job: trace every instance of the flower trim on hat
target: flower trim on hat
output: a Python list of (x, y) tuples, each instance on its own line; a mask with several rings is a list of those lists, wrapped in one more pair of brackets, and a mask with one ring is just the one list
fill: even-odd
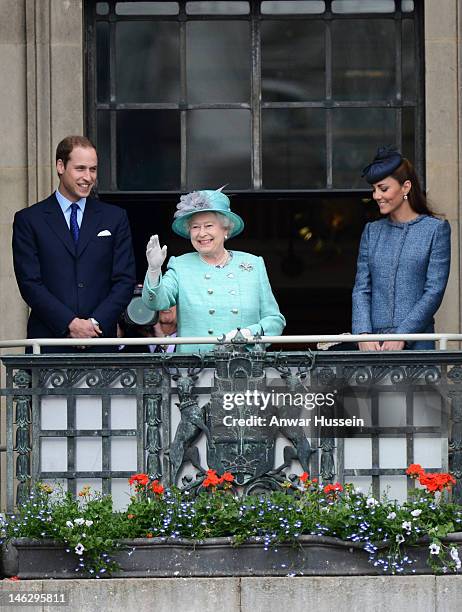
[(180, 201), (177, 205), (177, 209), (174, 214), (174, 218), (180, 217), (188, 213), (213, 208), (213, 204), (209, 196), (203, 192), (195, 191), (181, 196)]

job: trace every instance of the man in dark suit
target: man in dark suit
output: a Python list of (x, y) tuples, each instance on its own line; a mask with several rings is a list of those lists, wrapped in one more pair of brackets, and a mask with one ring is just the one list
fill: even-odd
[[(126, 212), (118, 207), (103, 203), (89, 196), (97, 179), (97, 154), (94, 146), (87, 138), (80, 136), (68, 136), (57, 145), (56, 164), (59, 180), (58, 190), (48, 198), (16, 213), (13, 228), (13, 253), (15, 274), (22, 297), (31, 308), (27, 329), (28, 338), (72, 338), (115, 337), (118, 317), (132, 298), (135, 281), (135, 266), (129, 225)], [(46, 352), (57, 352), (57, 348), (50, 347)], [(102, 350), (116, 350), (118, 347), (107, 347)]]

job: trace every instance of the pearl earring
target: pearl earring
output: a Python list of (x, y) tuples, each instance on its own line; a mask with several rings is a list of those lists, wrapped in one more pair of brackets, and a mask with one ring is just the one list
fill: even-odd
[(406, 193), (404, 196), (404, 200), (408, 200), (408, 197)]
[(228, 239), (228, 235), (226, 233), (224, 237), (225, 240)]

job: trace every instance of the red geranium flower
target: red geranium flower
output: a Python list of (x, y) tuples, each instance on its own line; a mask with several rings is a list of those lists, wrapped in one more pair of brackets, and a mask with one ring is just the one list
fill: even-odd
[(299, 480), (304, 483), (309, 479), (309, 474), (307, 472), (303, 472), (299, 477)]
[(411, 477), (416, 478), (420, 476), (425, 473), (423, 468), (422, 468), (420, 464), (410, 464), (405, 473)]
[(334, 493), (343, 491), (343, 487), (340, 483), (336, 483), (334, 484), (329, 484), (325, 486), (323, 490), (325, 494)]
[(220, 478), (214, 469), (209, 469), (206, 473), (206, 477), (202, 484), (204, 488), (212, 487), (213, 488), (218, 486), (224, 484), (224, 488), (229, 488), (230, 486), (228, 483), (234, 482), (234, 476), (229, 472), (224, 472)]
[(419, 481), (429, 492), (442, 491), (446, 489), (450, 490), (452, 486), (456, 484), (455, 478), (451, 475), (447, 473), (428, 473), (424, 472), (419, 476)]
[(139, 473), (132, 476), (129, 480), (129, 485), (132, 486), (135, 484), (141, 486), (146, 486), (149, 482), (149, 478), (147, 474), (143, 473)]
[(155, 494), (160, 495), (164, 493), (164, 488), (162, 484), (161, 485), (157, 479), (152, 482), (151, 487), (152, 490)]
[(206, 487), (212, 486), (212, 487), (216, 486), (221, 483), (220, 482), (220, 478), (216, 475), (216, 470), (210, 469), (206, 472), (207, 476), (206, 478), (203, 482), (203, 487), (208, 488)]

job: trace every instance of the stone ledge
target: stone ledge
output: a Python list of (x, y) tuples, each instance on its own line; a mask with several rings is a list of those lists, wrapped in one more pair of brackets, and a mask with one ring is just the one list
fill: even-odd
[[(249, 541), (234, 547), (230, 538), (213, 538), (200, 542), (176, 539), (137, 539), (121, 542), (123, 547), (111, 556), (120, 565), (120, 570), (111, 575), (115, 578), (131, 578), (148, 577), (169, 578), (235, 577), (260, 576), (264, 577), (311, 576), (384, 576), (382, 569), (369, 561), (369, 555), (360, 543), (346, 542), (333, 537), (307, 535), (299, 538), (295, 544), (285, 543), (272, 546), (265, 550), (262, 541)], [(6, 576), (17, 576), (21, 579), (58, 579), (67, 578), (80, 579), (86, 577), (76, 571), (78, 558), (73, 551), (67, 553), (65, 546), (49, 540), (36, 541), (25, 538), (18, 538), (3, 546), (2, 574)], [(433, 574), (427, 563), (428, 555), (428, 542), (424, 541), (421, 545), (407, 548), (406, 552), (415, 562), (407, 566), (406, 574)], [(462, 557), (461, 534), (454, 534), (453, 541)]]

